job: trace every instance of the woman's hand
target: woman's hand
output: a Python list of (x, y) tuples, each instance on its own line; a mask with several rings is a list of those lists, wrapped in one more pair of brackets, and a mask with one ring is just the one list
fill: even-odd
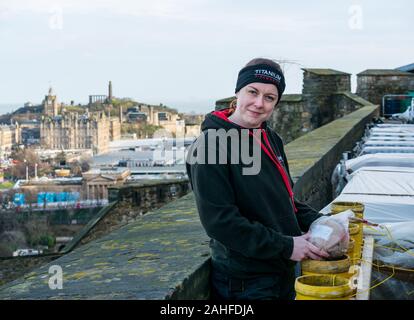
[(310, 233), (309, 232), (301, 236), (293, 237), (294, 242), (294, 246), (292, 254), (289, 260), (297, 261), (301, 261), (307, 259), (307, 258), (315, 260), (321, 260), (330, 256), (325, 251), (318, 248), (308, 241), (310, 237)]

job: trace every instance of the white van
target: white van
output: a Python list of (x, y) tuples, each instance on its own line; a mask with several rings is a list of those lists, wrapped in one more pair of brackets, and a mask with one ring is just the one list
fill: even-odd
[(17, 249), (17, 250), (13, 252), (13, 256), (29, 256), (42, 254), (42, 250), (28, 249)]

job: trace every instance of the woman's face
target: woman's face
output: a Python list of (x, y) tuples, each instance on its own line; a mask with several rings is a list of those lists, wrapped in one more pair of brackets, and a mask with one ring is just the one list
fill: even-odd
[(230, 116), (230, 120), (243, 127), (248, 128), (258, 128), (265, 121), (269, 119), (278, 100), (278, 91), (275, 85), (262, 83), (252, 83), (242, 88), (236, 95), (237, 99), (237, 107), (234, 113)]

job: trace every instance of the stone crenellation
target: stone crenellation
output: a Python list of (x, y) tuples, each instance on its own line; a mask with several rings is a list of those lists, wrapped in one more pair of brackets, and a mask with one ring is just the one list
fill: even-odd
[(304, 69), (304, 74), (302, 95), (304, 112), (308, 113), (302, 119), (305, 131), (310, 131), (315, 129), (334, 120), (336, 112), (332, 99), (332, 95), (337, 92), (347, 91), (351, 92), (350, 74), (330, 69)]
[(375, 104), (381, 105), (383, 96), (389, 94), (404, 94), (414, 90), (414, 73), (395, 70), (379, 69), (369, 69), (357, 74), (357, 95)]

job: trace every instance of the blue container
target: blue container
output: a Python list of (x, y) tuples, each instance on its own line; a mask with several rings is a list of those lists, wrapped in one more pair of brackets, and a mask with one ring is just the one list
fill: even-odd
[(56, 193), (56, 201), (59, 202), (63, 202), (67, 201), (67, 193), (65, 192), (59, 192), (61, 193)]
[(46, 203), (52, 203), (56, 201), (56, 196), (54, 192), (47, 192), (46, 195)]
[(78, 201), (80, 198), (80, 193), (78, 192), (72, 192), (73, 197), (74, 201)]
[(80, 195), (79, 192), (68, 192), (67, 195), (67, 200), (65, 201), (71, 202), (75, 202), (79, 199)]
[(40, 206), (44, 205), (46, 198), (46, 193), (44, 192), (40, 192), (39, 194), (38, 192), (37, 202), (39, 206)]
[(14, 199), (13, 201), (15, 205), (19, 206), (24, 205), (25, 201), (25, 195), (21, 193), (17, 193), (14, 195)]

